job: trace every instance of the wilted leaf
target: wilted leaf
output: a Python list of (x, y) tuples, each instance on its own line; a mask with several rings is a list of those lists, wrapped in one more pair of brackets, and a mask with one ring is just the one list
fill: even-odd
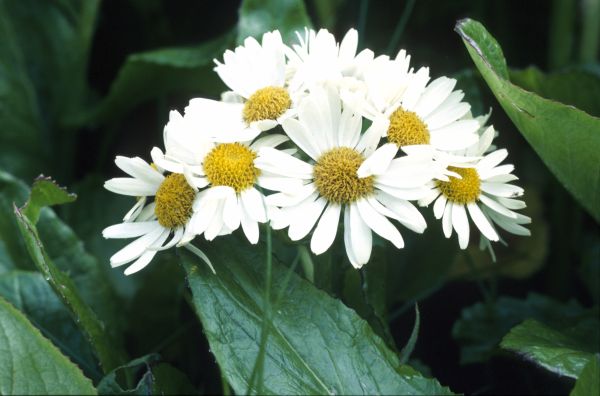
[(496, 41), (479, 22), (467, 19), (458, 22), (455, 29), (461, 36), (472, 59), (501, 105), (513, 122), (556, 177), (565, 186), (596, 220), (600, 221), (600, 164), (597, 157), (600, 150), (600, 120), (574, 107), (543, 98), (512, 84), (508, 79), (508, 73), (505, 60), (500, 47)]
[[(387, 394), (449, 394), (449, 390), (440, 386), (438, 382), (424, 377), (407, 366), (401, 366), (397, 356), (388, 349), (380, 338), (374, 334), (366, 322), (345, 306), (291, 272), (286, 288), (281, 290), (288, 271), (274, 259), (273, 268), (273, 305), (280, 292), (282, 296), (279, 305), (274, 306), (273, 320), (266, 347), (263, 392), (271, 394)], [(224, 374), (236, 393), (245, 393), (258, 354), (263, 316), (264, 256), (258, 252), (264, 248), (246, 248), (244, 243), (233, 237), (222, 237), (203, 248), (215, 266), (218, 275), (212, 274), (205, 265), (186, 253), (182, 258), (192, 292), (194, 305), (201, 320), (211, 348)]]
[(80, 369), (71, 362), (26, 319), (23, 315), (0, 296), (0, 352), (0, 394), (6, 395), (17, 394), (97, 394), (90, 380), (84, 376)]

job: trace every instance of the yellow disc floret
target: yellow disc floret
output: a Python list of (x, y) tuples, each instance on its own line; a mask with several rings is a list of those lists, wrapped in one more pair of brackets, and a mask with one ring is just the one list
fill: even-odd
[(243, 118), (246, 123), (250, 124), (251, 122), (263, 120), (275, 120), (283, 114), (291, 107), (292, 103), (291, 99), (286, 89), (279, 87), (270, 86), (258, 90), (251, 95), (246, 102), (243, 109)]
[(192, 215), (192, 206), (196, 193), (194, 189), (188, 184), (183, 174), (174, 173), (167, 176), (161, 184), (158, 189), (155, 196), (155, 211), (159, 224), (167, 228), (176, 228), (185, 225)]
[(392, 113), (389, 118), (390, 122), (387, 133), (387, 137), (388, 141), (394, 143), (398, 146), (417, 145), (430, 144), (430, 134), (426, 125), (418, 116), (415, 112), (407, 111), (400, 107)]
[(445, 197), (450, 201), (457, 203), (464, 204), (474, 202), (479, 198), (481, 190), (480, 191), (481, 182), (477, 171), (473, 168), (461, 168), (451, 166), (447, 169), (458, 174), (462, 177), (461, 179), (450, 176), (448, 181), (437, 181), (437, 186)]
[(374, 177), (359, 178), (357, 175), (357, 170), (364, 161), (364, 157), (354, 149), (346, 147), (339, 147), (326, 152), (320, 157), (314, 166), (313, 175), (318, 192), (329, 201), (339, 204), (345, 204), (354, 202), (361, 198), (372, 194), (374, 189)]
[(238, 193), (254, 185), (261, 171), (254, 166), (254, 160), (257, 156), (255, 152), (248, 147), (239, 143), (224, 143), (218, 145), (210, 151), (204, 160), (203, 167), (208, 181), (214, 186), (228, 186), (234, 188)]

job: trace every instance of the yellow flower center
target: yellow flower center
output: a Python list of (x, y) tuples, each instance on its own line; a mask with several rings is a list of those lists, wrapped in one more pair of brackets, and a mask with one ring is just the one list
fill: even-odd
[(437, 181), (437, 186), (445, 197), (449, 200), (457, 203), (464, 204), (474, 202), (479, 198), (481, 190), (480, 189), (481, 182), (477, 171), (473, 168), (461, 168), (450, 166), (449, 165), (448, 170), (458, 173), (462, 178), (460, 179), (450, 176), (448, 181)]
[(167, 228), (175, 228), (185, 225), (192, 215), (192, 206), (196, 193), (194, 189), (188, 184), (183, 174), (174, 173), (167, 176), (161, 184), (158, 189), (155, 196), (155, 211), (159, 224)]
[(239, 143), (224, 143), (218, 145), (210, 151), (204, 160), (203, 167), (208, 181), (214, 186), (228, 186), (234, 188), (238, 193), (254, 185), (261, 171), (254, 166), (254, 160), (257, 156), (255, 152), (246, 146)]
[(243, 109), (243, 118), (245, 122), (249, 124), (252, 122), (262, 120), (274, 120), (281, 116), (287, 110), (291, 107), (292, 103), (291, 99), (286, 89), (279, 87), (270, 86), (258, 90), (251, 95), (246, 102)]
[(354, 149), (346, 147), (338, 147), (322, 154), (314, 166), (313, 175), (318, 192), (329, 201), (339, 204), (346, 204), (354, 202), (361, 198), (372, 194), (374, 189), (374, 177), (358, 178), (357, 171), (364, 160), (363, 156)]
[(430, 135), (426, 124), (413, 112), (404, 110), (400, 107), (390, 115), (390, 122), (387, 133), (387, 137), (388, 141), (394, 143), (398, 146), (417, 145), (430, 144)]

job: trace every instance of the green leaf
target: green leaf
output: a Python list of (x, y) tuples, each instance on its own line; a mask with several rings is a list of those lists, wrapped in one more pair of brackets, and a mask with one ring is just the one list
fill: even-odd
[[(152, 394), (152, 388), (154, 380), (150, 367), (151, 363), (158, 360), (159, 356), (156, 354), (151, 354), (133, 360), (110, 371), (98, 384), (98, 393), (104, 395), (148, 395)], [(129, 388), (119, 383), (118, 377), (120, 372), (133, 371), (139, 371), (140, 367), (146, 368), (134, 388)]]
[(596, 395), (600, 394), (600, 356), (597, 355), (588, 362), (582, 371), (576, 383), (574, 388), (570, 394), (570, 396), (583, 396)]
[(543, 97), (576, 107), (596, 117), (600, 117), (600, 71), (589, 68), (579, 68), (550, 73), (544, 73), (534, 66), (523, 70), (511, 71), (510, 76), (512, 82), (529, 91), (534, 92)]
[(76, 125), (82, 125), (91, 122), (104, 122), (117, 118), (127, 111), (139, 104), (150, 99), (173, 93), (180, 93), (200, 95), (217, 94), (223, 90), (224, 85), (213, 71), (213, 58), (222, 58), (222, 53), (233, 44), (234, 35), (229, 33), (222, 36), (194, 47), (168, 48), (133, 54), (128, 57), (112, 84), (108, 94), (91, 112), (71, 120)]
[(295, 31), (303, 33), (305, 27), (311, 28), (311, 24), (303, 0), (244, 0), (240, 8), (239, 13), (237, 43), (242, 44), (245, 38), (251, 36), (260, 40), (263, 33), (277, 29), (280, 31), (285, 42), (289, 44), (291, 40), (296, 40)]
[(0, 296), (0, 361), (0, 394), (6, 395), (13, 394), (97, 394), (90, 380), (84, 376), (80, 369), (70, 361), (28, 321), (26, 317)]
[(594, 218), (600, 223), (600, 162), (597, 155), (600, 150), (600, 120), (574, 107), (546, 99), (512, 84), (508, 79), (508, 73), (501, 48), (496, 41), (479, 22), (467, 19), (458, 22), (455, 29), (461, 36), (465, 45), (475, 64), (506, 113), (552, 172), (565, 187)]
[(0, 275), (0, 296), (6, 299), (27, 316), (34, 326), (38, 328), (44, 336), (48, 338), (66, 355), (83, 369), (87, 376), (96, 379), (100, 376), (95, 357), (87, 341), (78, 328), (71, 315), (42, 276), (38, 272), (22, 271), (12, 271)]
[(588, 320), (559, 331), (530, 318), (512, 329), (502, 340), (501, 347), (518, 353), (527, 359), (532, 361), (553, 372), (575, 378), (579, 377), (583, 369), (591, 360), (596, 359), (595, 354), (599, 352), (598, 320)]
[(477, 363), (488, 360), (496, 351), (501, 340), (512, 328), (526, 319), (535, 319), (541, 322), (557, 328), (566, 324), (571, 324), (583, 318), (590, 318), (597, 314), (597, 310), (584, 309), (574, 301), (563, 303), (542, 295), (531, 293), (524, 299), (518, 299), (510, 297), (500, 297), (493, 304), (483, 303), (478, 303), (470, 307), (463, 309), (460, 319), (454, 324), (452, 331), (453, 337), (461, 344), (460, 359), (461, 364)]
[(35, 224), (39, 219), (40, 210), (45, 206), (49, 206), (73, 202), (77, 198), (75, 194), (69, 193), (66, 189), (59, 186), (50, 178), (39, 176), (34, 182), (31, 189), (30, 196), (23, 209), (23, 213)]
[[(103, 371), (107, 372), (118, 365), (122, 360), (120, 348), (111, 340), (102, 323), (93, 311), (80, 296), (71, 278), (57, 267), (52, 261), (46, 251), (34, 222), (34, 218), (28, 217), (25, 209), (20, 209), (15, 206), (14, 210), (21, 235), (23, 236), (29, 254), (38, 269), (49, 283), (71, 313), (95, 351)], [(28, 207), (33, 208), (33, 202), (43, 203), (43, 200), (30, 198)], [(29, 210), (29, 215), (39, 213), (39, 207), (37, 213), (34, 209)], [(46, 187), (51, 190), (59, 188)]]
[[(436, 380), (426, 378), (407, 366), (402, 366), (398, 358), (356, 313), (288, 270), (273, 257), (273, 285), (272, 296), (282, 295), (279, 305), (273, 305), (273, 320), (267, 343), (264, 363), (263, 392), (271, 394), (450, 394), (449, 390), (440, 386)], [(246, 392), (258, 351), (263, 317), (264, 258), (262, 246), (251, 247), (232, 236), (219, 238), (202, 248), (215, 265), (216, 275), (187, 252), (183, 253), (182, 262), (187, 273), (194, 306), (202, 322), (206, 336), (224, 375), (237, 394)], [(285, 290), (281, 289), (288, 272), (290, 277)], [(276, 304), (276, 296), (270, 304)]]
[(14, 174), (28, 179), (51, 166), (58, 166), (57, 161), (50, 162), (51, 155), (64, 161), (60, 156), (60, 149), (72, 145), (68, 139), (60, 139), (58, 128), (67, 115), (82, 108), (87, 95), (87, 61), (98, 4), (97, 0), (83, 1), (67, 0), (40, 2), (34, 0), (0, 1), (0, 90), (0, 168), (6, 169)]

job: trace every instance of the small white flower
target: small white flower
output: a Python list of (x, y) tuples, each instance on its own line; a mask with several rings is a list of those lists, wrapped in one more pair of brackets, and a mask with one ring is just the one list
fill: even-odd
[(269, 172), (259, 170), (255, 165), (258, 150), (263, 147), (275, 147), (288, 140), (286, 136), (279, 134), (274, 134), (262, 137), (252, 142), (222, 142), (218, 137), (210, 136), (211, 128), (219, 114), (211, 113), (212, 105), (209, 101), (203, 101), (187, 108), (183, 118), (176, 110), (171, 112), (170, 120), (165, 130), (165, 138), (166, 153), (155, 147), (151, 153), (154, 162), (168, 171), (183, 173), (190, 184), (197, 188), (202, 189), (193, 205), (194, 211), (201, 214), (191, 221), (190, 228), (193, 235), (203, 234), (208, 241), (219, 235), (228, 234), (241, 227), (248, 240), (255, 245), (260, 237), (258, 223), (265, 223), (267, 219), (267, 210), (263, 194), (256, 187), (280, 191), (290, 186), (298, 188), (299, 182), (295, 183), (274, 176)]
[(375, 134), (368, 132), (361, 136), (362, 117), (347, 108), (342, 109), (338, 91), (330, 87), (314, 89), (299, 106), (299, 119), (287, 119), (282, 126), (289, 136), (313, 161), (307, 162), (272, 148), (263, 148), (255, 163), (260, 170), (278, 175), (283, 179), (301, 180), (301, 188), (283, 190), (267, 197), (267, 202), (281, 209), (273, 212), (271, 225), (276, 229), (288, 227), (288, 235), (293, 240), (303, 239), (315, 227), (311, 240), (311, 249), (316, 255), (325, 252), (334, 241), (341, 213), (344, 212), (344, 239), (347, 255), (352, 265), (357, 269), (369, 261), (372, 248), (372, 231), (391, 242), (398, 248), (405, 246), (401, 234), (388, 218), (396, 220), (411, 230), (421, 233), (427, 226), (419, 210), (408, 200), (416, 200), (425, 196), (429, 190), (426, 186), (434, 174), (431, 156), (409, 155), (394, 160), (398, 147), (392, 144), (385, 145), (375, 151), (374, 146), (368, 139)]
[[(428, 205), (435, 200), (433, 207), (435, 217), (442, 220), (443, 231), (446, 238), (450, 237), (454, 228), (458, 236), (460, 249), (465, 249), (469, 241), (469, 224), (467, 212), (481, 233), (483, 237), (490, 241), (498, 241), (500, 238), (495, 228), (494, 224), (512, 234), (526, 236), (530, 235), (530, 231), (522, 226), (531, 222), (530, 218), (513, 211), (527, 207), (524, 202), (513, 198), (522, 196), (524, 191), (519, 187), (508, 183), (518, 179), (512, 172), (515, 166), (509, 164), (499, 165), (508, 155), (507, 149), (499, 149), (488, 153), (470, 167), (449, 167), (449, 171), (454, 172), (457, 177), (451, 176), (448, 181), (436, 181), (431, 194), (420, 202), (424, 206)], [(483, 156), (490, 146), (495, 133), (493, 127), (489, 127), (481, 137), (480, 141), (464, 152), (466, 156)]]
[(358, 38), (358, 32), (354, 29), (350, 29), (338, 45), (334, 36), (325, 29), (321, 29), (317, 32), (311, 29), (305, 29), (304, 38), (297, 31), (298, 43), (285, 50), (288, 58), (288, 76), (289, 84), (292, 90), (310, 90), (315, 84), (328, 83), (338, 83), (345, 77), (357, 78), (361, 76), (362, 71), (367, 64), (373, 60), (373, 51), (366, 49), (357, 54)]
[(285, 85), (286, 64), (285, 59), (284, 46), (279, 31), (264, 33), (261, 46), (256, 39), (250, 37), (246, 38), (243, 45), (237, 47), (234, 51), (228, 50), (224, 53), (224, 59), (223, 64), (215, 59), (216, 67), (214, 69), (223, 81), (232, 91), (226, 93), (222, 96), (230, 105), (223, 108), (228, 110), (230, 114), (225, 116), (241, 120), (249, 130), (243, 134), (250, 140), (254, 138), (261, 132), (273, 128), (287, 118), (295, 114), (295, 105), (298, 100), (298, 92), (289, 90)]
[(429, 83), (429, 69), (424, 67), (414, 72), (409, 66), (411, 57), (402, 49), (393, 61), (386, 56), (379, 56), (364, 69), (363, 86), (353, 89), (348, 89), (341, 92), (344, 102), (366, 118), (385, 125), (383, 136), (400, 147), (412, 145), (430, 145), (438, 151), (453, 151), (466, 148), (474, 144), (478, 139), (477, 131), (481, 125), (478, 119), (466, 116), (470, 110), (470, 105), (462, 101), (464, 94), (460, 91), (453, 91), (457, 80), (445, 77), (438, 78)]
[[(104, 238), (138, 238), (110, 257), (111, 267), (117, 267), (134, 261), (125, 271), (126, 276), (132, 274), (146, 267), (158, 251), (167, 249), (176, 245), (182, 245), (191, 234), (190, 225), (196, 214), (193, 210), (193, 205), (197, 198), (196, 190), (188, 184), (184, 176), (178, 172), (165, 176), (160, 172), (139, 157), (131, 158), (118, 156), (115, 161), (116, 165), (131, 177), (109, 179), (105, 184), (106, 189), (119, 194), (138, 197), (138, 202), (128, 214), (124, 223), (114, 225), (107, 228), (103, 231)], [(147, 197), (154, 197), (154, 201), (145, 205)], [(172, 237), (168, 243), (167, 240), (172, 233)]]

